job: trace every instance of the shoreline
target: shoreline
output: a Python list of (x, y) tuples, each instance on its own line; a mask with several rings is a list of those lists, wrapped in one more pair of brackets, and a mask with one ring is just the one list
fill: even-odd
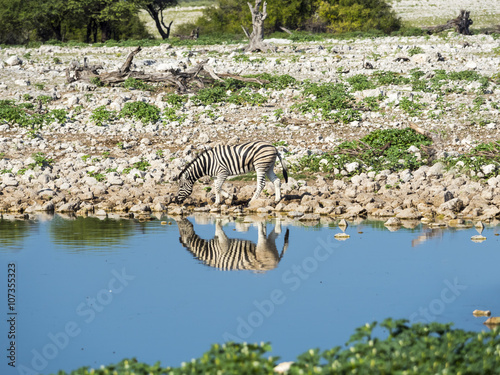
[[(416, 37), (387, 37), (355, 40), (278, 44), (276, 54), (243, 54), (237, 50), (243, 45), (178, 47), (167, 45), (144, 48), (134, 61), (135, 69), (153, 73), (184, 64), (190, 66), (208, 57), (208, 65), (218, 73), (247, 74), (271, 73), (319, 83), (345, 84), (360, 111), (360, 118), (346, 123), (322, 117), (320, 112), (300, 113), (296, 108), (303, 98), (302, 90), (296, 87), (255, 90), (266, 99), (263, 104), (197, 103), (192, 94), (176, 109), (164, 100), (168, 92), (119, 87), (99, 87), (83, 82), (65, 83), (65, 68), (75, 59), (89, 58), (90, 63), (102, 63), (104, 71), (112, 71), (123, 62), (130, 49), (122, 47), (78, 48), (47, 46), (32, 48), (0, 49), (0, 96), (14, 103), (28, 102), (34, 105), (40, 97), (45, 97), (44, 112), (66, 115), (36, 129), (0, 120), (0, 212), (21, 214), (43, 211), (85, 213), (120, 212), (146, 214), (150, 211), (180, 213), (183, 209), (171, 203), (177, 187), (172, 178), (204, 147), (219, 143), (232, 144), (258, 139), (275, 143), (289, 166), (310, 155), (320, 155), (346, 141), (356, 140), (379, 129), (404, 129), (412, 122), (429, 132), (443, 137), (442, 156), (464, 155), (478, 144), (500, 140), (500, 82), (497, 78), (500, 63), (499, 42), (488, 35), (462, 36), (451, 32), (444, 36)], [(336, 217), (353, 217), (366, 214), (386, 218), (466, 219), (490, 221), (500, 217), (500, 179), (497, 165), (480, 165), (486, 177), (479, 182), (460, 169), (448, 171), (439, 163), (412, 171), (356, 173), (352, 177), (332, 180), (326, 173), (305, 173), (311, 178), (283, 184), (284, 199), (276, 206), (263, 193), (253, 209), (260, 213), (297, 212), (296, 216), (332, 215)], [(364, 76), (371, 78), (378, 72), (389, 72), (409, 78), (416, 68), (423, 72), (419, 83), (431, 82), (437, 71), (469, 73), (487, 81), (487, 88), (482, 90), (480, 81), (448, 81), (437, 91), (431, 86), (422, 91), (405, 83), (390, 83), (374, 88), (356, 88), (354, 78)], [(161, 118), (153, 123), (117, 116), (127, 103), (143, 102), (157, 107)], [(235, 195), (233, 203), (246, 202), (255, 189), (254, 182), (227, 181), (223, 188)], [(200, 211), (211, 211), (206, 205), (211, 183), (204, 181), (197, 185), (192, 200)], [(98, 124), (95, 114), (100, 107), (117, 115)], [(378, 98), (378, 108), (361, 107), (365, 98)], [(247, 212), (241, 207), (223, 209), (229, 213)], [(403, 105), (416, 106), (410, 113)], [(373, 65), (373, 70), (366, 67), (367, 61)]]

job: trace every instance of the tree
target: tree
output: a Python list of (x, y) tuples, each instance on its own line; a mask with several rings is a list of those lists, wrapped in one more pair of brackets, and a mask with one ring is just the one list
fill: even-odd
[(149, 36), (137, 15), (137, 5), (130, 1), (120, 0), (0, 0), (0, 43), (24, 43), (31, 40), (35, 41), (46, 41), (52, 39), (63, 41), (72, 39), (97, 42), (99, 40), (103, 42), (109, 39), (144, 38)]
[(20, 44), (29, 41), (34, 35), (33, 12), (31, 11), (34, 4), (31, 0), (0, 0), (0, 43), (13, 44)]
[(398, 30), (401, 26), (401, 22), (389, 5), (385, 0), (319, 0), (317, 13), (319, 17), (325, 24), (328, 31), (336, 33), (341, 32), (380, 30), (386, 33)]
[[(265, 32), (270, 33), (276, 31), (280, 31), (282, 26), (288, 29), (307, 29), (310, 24), (317, 21), (325, 25), (319, 30), (332, 32), (351, 31), (366, 31), (372, 29), (377, 29), (387, 33), (399, 29), (401, 25), (400, 21), (385, 0), (267, 0), (267, 18), (264, 25)], [(196, 25), (201, 27), (204, 33), (212, 33), (221, 32), (234, 34), (240, 32), (242, 23), (246, 28), (250, 25), (252, 20), (246, 4), (248, 0), (218, 0), (215, 6), (209, 7), (204, 10), (204, 16), (197, 21)]]
[(104, 42), (111, 38), (117, 39), (116, 25), (123, 22), (126, 22), (135, 15), (137, 9), (135, 4), (129, 1), (111, 0), (81, 0), (87, 21), (87, 28), (86, 41), (89, 42), (92, 36), (94, 42), (97, 42), (98, 33), (100, 30), (101, 42)]
[(157, 29), (163, 39), (168, 39), (170, 35), (172, 20), (167, 26), (164, 21), (164, 17), (163, 12), (166, 8), (174, 6), (178, 4), (178, 0), (136, 0), (137, 5), (141, 8), (147, 11), (150, 16), (154, 21)]
[[(222, 32), (235, 34), (241, 32), (241, 24), (248, 28), (252, 23), (252, 18), (251, 14), (248, 10), (247, 0), (218, 0), (216, 5), (207, 8), (203, 11), (204, 17), (200, 18), (197, 23), (205, 32), (210, 33)], [(292, 29), (298, 29), (314, 13), (316, 0), (267, 0), (267, 18), (264, 26), (266, 32), (271, 32), (279, 30), (281, 26)]]
[(249, 2), (248, 4), (252, 17), (252, 24), (253, 30), (250, 36), (244, 27), (243, 29), (249, 39), (249, 45), (245, 50), (250, 52), (255, 51), (261, 51), (266, 52), (270, 50), (275, 52), (275, 49), (269, 45), (264, 42), (264, 33), (263, 24), (267, 16), (267, 4), (265, 1), (261, 12), (260, 8), (262, 0), (255, 0), (255, 4), (254, 8)]

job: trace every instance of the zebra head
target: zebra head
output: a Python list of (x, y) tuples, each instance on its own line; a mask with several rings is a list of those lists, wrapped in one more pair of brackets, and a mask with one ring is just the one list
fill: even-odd
[(193, 189), (193, 182), (187, 179), (182, 176), (181, 175), (178, 179), (179, 183), (178, 193), (177, 191), (176, 199), (178, 203), (181, 203), (192, 193)]

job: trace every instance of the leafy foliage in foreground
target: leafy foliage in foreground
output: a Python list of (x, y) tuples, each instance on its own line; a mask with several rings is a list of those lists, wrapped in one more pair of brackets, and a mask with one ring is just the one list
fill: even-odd
[[(500, 337), (497, 330), (479, 333), (454, 329), (448, 324), (433, 323), (409, 325), (406, 320), (385, 319), (380, 325), (375, 322), (358, 328), (344, 347), (338, 346), (320, 353), (319, 349), (311, 349), (299, 356), (287, 373), (292, 374), (386, 374), (401, 373), (408, 374), (465, 373), (470, 374), (495, 373), (500, 364)], [(138, 375), (183, 374), (272, 374), (279, 357), (264, 357), (265, 353), (271, 350), (271, 345), (265, 344), (228, 343), (223, 345), (215, 344), (198, 359), (194, 359), (178, 368), (162, 367), (159, 362), (153, 365), (141, 363), (134, 359), (125, 359), (118, 363), (97, 369), (85, 367), (72, 371), (69, 375), (91, 375), (134, 374)], [(386, 338), (380, 338), (381, 334), (374, 334), (374, 330), (382, 328), (386, 333)], [(57, 375), (68, 375), (63, 370)]]

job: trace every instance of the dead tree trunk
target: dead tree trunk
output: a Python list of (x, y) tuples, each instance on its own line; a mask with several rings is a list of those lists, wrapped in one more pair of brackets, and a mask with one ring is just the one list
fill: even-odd
[(430, 33), (435, 33), (443, 31), (447, 29), (455, 28), (456, 32), (463, 35), (471, 35), (469, 28), (474, 22), (470, 19), (470, 11), (460, 10), (459, 16), (457, 18), (450, 20), (445, 24), (431, 27), (423, 28)]
[(89, 83), (97, 77), (102, 84), (111, 86), (119, 84), (123, 82), (128, 78), (132, 78), (146, 82), (153, 82), (175, 87), (179, 93), (194, 92), (209, 85), (213, 85), (217, 81), (222, 81), (229, 78), (246, 82), (253, 82), (263, 85), (269, 81), (262, 79), (242, 77), (234, 74), (222, 73), (217, 74), (209, 67), (205, 66), (207, 61), (200, 62), (198, 65), (187, 68), (182, 71), (179, 69), (171, 69), (165, 73), (145, 73), (142, 71), (135, 71), (131, 69), (133, 60), (136, 54), (141, 51), (141, 47), (137, 47), (129, 53), (125, 61), (119, 70), (110, 72), (99, 72), (104, 68), (100, 65), (89, 65), (85, 56), (83, 66), (74, 60), (66, 70), (66, 78), (68, 83), (80, 81)]
[(262, 0), (256, 0), (254, 8), (250, 3), (247, 3), (250, 9), (252, 16), (252, 23), (253, 31), (249, 36), (244, 28), (245, 32), (249, 38), (249, 44), (244, 51), (251, 52), (258, 51), (267, 52), (269, 51), (274, 52), (275, 48), (269, 45), (264, 42), (264, 21), (267, 17), (267, 4), (265, 1), (263, 5), (263, 10), (264, 11), (260, 12), (260, 7)]

